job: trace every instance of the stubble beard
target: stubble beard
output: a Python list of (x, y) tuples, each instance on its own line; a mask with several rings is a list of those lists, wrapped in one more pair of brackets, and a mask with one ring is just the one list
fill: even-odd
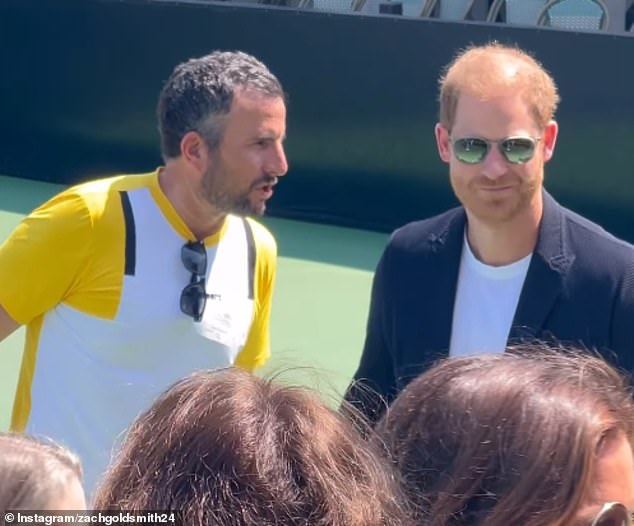
[(225, 214), (232, 214), (240, 216), (262, 216), (266, 210), (265, 202), (259, 206), (250, 200), (251, 189), (238, 195), (231, 194), (227, 187), (226, 183), (230, 177), (221, 169), (214, 170), (209, 168), (202, 179), (200, 191), (203, 198), (218, 211)]
[(521, 181), (515, 194), (510, 200), (508, 196), (497, 198), (493, 196), (484, 200), (476, 188), (477, 182), (472, 180), (466, 185), (457, 186), (452, 179), (452, 186), (455, 194), (465, 209), (466, 209), (482, 222), (492, 225), (507, 224), (519, 216), (526, 210), (530, 208), (533, 199), (541, 188), (541, 180)]

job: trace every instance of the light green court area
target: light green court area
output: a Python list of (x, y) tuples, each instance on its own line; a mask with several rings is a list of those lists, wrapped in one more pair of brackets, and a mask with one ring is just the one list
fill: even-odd
[[(280, 373), (284, 381), (309, 385), (318, 388), (331, 403), (336, 403), (345, 389), (357, 365), (363, 343), (371, 285), (372, 274), (387, 239), (385, 234), (265, 217), (264, 222), (277, 238), (279, 253), (278, 270), (272, 317), (272, 357), (261, 373), (267, 375)], [(63, 188), (59, 185), (0, 176), (0, 241), (4, 240), (23, 217), (36, 206)], [(0, 431), (8, 428), (22, 350), (24, 330), (20, 329), (0, 344)]]

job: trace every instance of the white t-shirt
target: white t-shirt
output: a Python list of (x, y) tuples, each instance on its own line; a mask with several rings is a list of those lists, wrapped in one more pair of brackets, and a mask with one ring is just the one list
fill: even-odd
[(462, 253), (454, 308), (450, 346), (450, 356), (454, 357), (482, 353), (497, 353), (504, 352), (522, 288), (531, 259), (532, 253), (518, 261), (504, 266), (492, 266), (484, 264), (475, 257), (465, 236)]

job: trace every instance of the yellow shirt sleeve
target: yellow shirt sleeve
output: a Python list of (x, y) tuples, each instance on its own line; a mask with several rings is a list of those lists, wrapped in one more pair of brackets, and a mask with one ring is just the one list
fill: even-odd
[(91, 216), (82, 198), (69, 190), (56, 196), (26, 217), (0, 247), (0, 303), (15, 320), (23, 325), (60, 303), (72, 297), (80, 282), (87, 267), (86, 263), (91, 249)]
[(255, 310), (254, 317), (246, 343), (236, 359), (235, 365), (250, 371), (263, 365), (270, 356), (270, 319), (276, 268), (277, 248), (274, 238), (268, 230), (258, 223), (249, 219), (250, 224), (253, 230), (256, 250), (255, 291)]

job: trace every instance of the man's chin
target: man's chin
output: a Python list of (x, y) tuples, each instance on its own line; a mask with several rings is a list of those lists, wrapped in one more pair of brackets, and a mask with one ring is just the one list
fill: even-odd
[(487, 203), (478, 203), (468, 207), (472, 214), (483, 222), (492, 225), (498, 225), (508, 223), (512, 221), (524, 211), (527, 207), (520, 202), (491, 201)]
[(243, 203), (242, 206), (237, 206), (232, 210), (232, 214), (244, 217), (245, 216), (263, 216), (266, 211), (266, 202), (257, 203), (249, 202), (247, 203)]
[(258, 208), (253, 208), (250, 214), (248, 214), (248, 215), (260, 217), (264, 215), (266, 211), (266, 206), (264, 205)]

